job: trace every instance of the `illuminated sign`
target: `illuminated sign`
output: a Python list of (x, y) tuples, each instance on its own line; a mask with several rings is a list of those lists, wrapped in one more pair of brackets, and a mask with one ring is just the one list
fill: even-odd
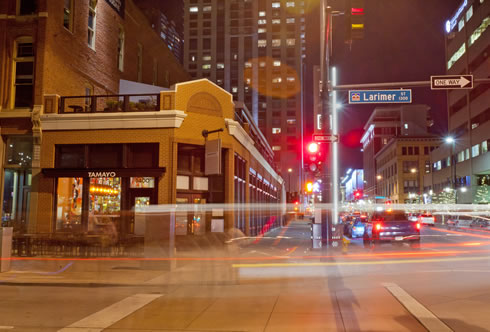
[[(467, 0), (464, 0), (463, 4), (459, 7), (455, 14), (450, 21), (446, 22), (446, 32), (448, 33), (456, 26), (458, 17), (460, 16), (466, 6), (467, 6), (468, 2)], [(449, 26), (448, 25), (449, 22)], [(448, 29), (449, 28), (449, 31)]]
[(106, 0), (107, 3), (122, 17), (124, 17), (125, 5), (125, 0)]

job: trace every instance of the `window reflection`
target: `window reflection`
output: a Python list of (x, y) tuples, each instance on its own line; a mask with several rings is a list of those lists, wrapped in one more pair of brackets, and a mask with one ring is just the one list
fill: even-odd
[(57, 193), (56, 227), (56, 231), (63, 231), (80, 230), (81, 228), (82, 205), (83, 187), (83, 178), (58, 178)]

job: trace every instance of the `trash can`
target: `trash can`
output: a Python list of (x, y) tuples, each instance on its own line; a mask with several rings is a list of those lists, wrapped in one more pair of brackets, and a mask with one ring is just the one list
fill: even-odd
[(0, 227), (0, 272), (6, 272), (10, 270), (11, 260), (12, 243), (13, 227)]

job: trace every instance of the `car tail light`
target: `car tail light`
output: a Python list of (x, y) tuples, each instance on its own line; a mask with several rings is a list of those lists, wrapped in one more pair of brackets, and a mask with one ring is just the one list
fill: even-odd
[(419, 231), (421, 227), (421, 224), (420, 223), (416, 223), (416, 227)]
[(379, 223), (378, 222), (375, 226), (376, 230), (380, 231), (378, 230), (380, 230), (382, 225)]
[(434, 224), (436, 221), (436, 220), (435, 216), (432, 217)]

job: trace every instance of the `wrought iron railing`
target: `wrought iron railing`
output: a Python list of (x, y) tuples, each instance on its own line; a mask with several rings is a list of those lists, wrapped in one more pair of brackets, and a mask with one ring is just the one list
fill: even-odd
[(64, 96), (60, 97), (59, 109), (58, 114), (83, 113), (116, 112), (139, 112), (160, 111), (160, 94), (132, 94), (130, 95), (101, 95), (79, 96)]

